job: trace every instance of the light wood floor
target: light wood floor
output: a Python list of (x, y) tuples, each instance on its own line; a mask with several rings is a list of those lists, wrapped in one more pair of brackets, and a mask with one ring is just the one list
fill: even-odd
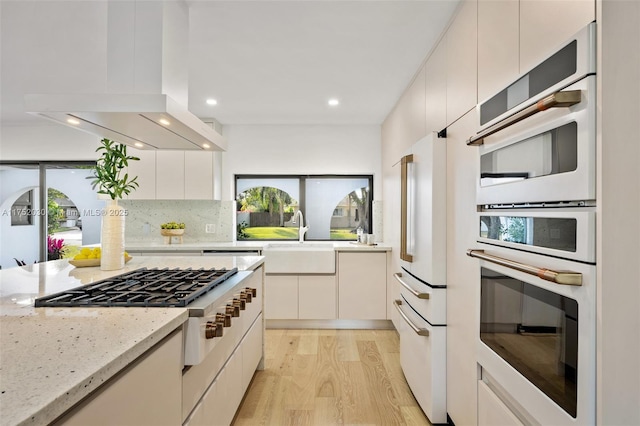
[(234, 421), (235, 425), (430, 425), (417, 403), (407, 385), (399, 364), (399, 341), (397, 333), (392, 330), (267, 330), (265, 338), (265, 370), (257, 372)]

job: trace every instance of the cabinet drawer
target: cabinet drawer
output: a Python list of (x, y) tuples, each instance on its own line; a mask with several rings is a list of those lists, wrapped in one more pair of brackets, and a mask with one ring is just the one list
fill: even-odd
[(242, 388), (243, 394), (248, 387), (262, 357), (263, 351), (263, 332), (264, 328), (262, 315), (259, 315), (245, 337), (241, 344), (242, 352)]
[[(398, 330), (400, 335), (400, 359), (402, 370), (416, 400), (432, 423), (446, 423), (446, 326), (434, 327), (419, 317), (403, 299), (398, 307), (407, 318), (401, 317), (398, 322), (400, 326)], [(409, 325), (409, 321), (419, 328), (428, 331), (428, 336), (420, 335)]]
[(422, 317), (426, 319), (432, 324), (446, 324), (446, 288), (433, 288), (418, 280), (408, 273), (398, 273), (393, 276), (398, 281), (401, 294)]
[(478, 426), (491, 426), (495, 425), (508, 426), (522, 426), (523, 424), (487, 385), (486, 383), (481, 380), (478, 383)]

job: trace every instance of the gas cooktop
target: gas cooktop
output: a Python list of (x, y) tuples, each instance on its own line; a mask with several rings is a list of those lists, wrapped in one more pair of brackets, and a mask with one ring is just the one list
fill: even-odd
[(35, 307), (184, 307), (237, 273), (237, 268), (229, 269), (177, 269), (141, 268), (136, 270), (64, 291), (35, 299)]

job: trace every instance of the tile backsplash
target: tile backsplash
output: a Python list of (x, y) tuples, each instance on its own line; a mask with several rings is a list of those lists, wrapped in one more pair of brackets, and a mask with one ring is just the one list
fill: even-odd
[[(233, 217), (235, 210), (235, 201), (181, 200), (122, 200), (118, 202), (128, 211), (125, 223), (125, 239), (127, 243), (142, 242), (163, 242), (163, 238), (160, 234), (160, 224), (173, 221), (186, 224), (183, 239), (184, 243), (199, 242), (228, 242), (234, 239)], [(216, 231), (212, 233), (205, 233), (206, 224), (212, 224)]]

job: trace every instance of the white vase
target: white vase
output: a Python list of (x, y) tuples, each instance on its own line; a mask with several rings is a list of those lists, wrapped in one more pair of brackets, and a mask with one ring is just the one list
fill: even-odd
[(124, 240), (125, 228), (125, 209), (118, 204), (117, 200), (108, 200), (103, 212), (102, 221), (101, 246), (101, 270), (112, 270), (123, 269), (125, 262), (124, 254), (125, 248)]

